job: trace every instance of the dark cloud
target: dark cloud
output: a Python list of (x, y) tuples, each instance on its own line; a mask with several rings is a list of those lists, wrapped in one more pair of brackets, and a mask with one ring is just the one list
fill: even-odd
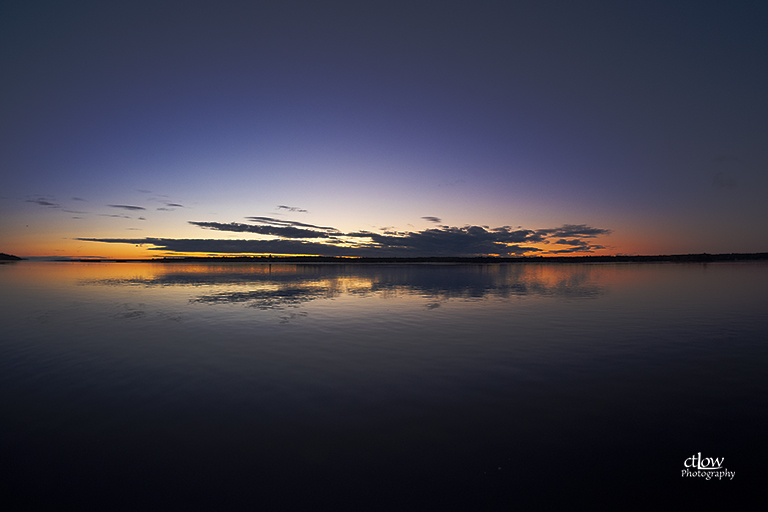
[(76, 240), (109, 243), (116, 243), (140, 245), (153, 245), (152, 250), (191, 253), (221, 253), (228, 254), (250, 253), (301, 254), (338, 256), (349, 255), (348, 252), (336, 246), (317, 243), (278, 239), (272, 240), (231, 240), (209, 239), (170, 239), (154, 238), (132, 239), (112, 239), (78, 238)]
[(112, 214), (99, 214), (99, 216), (109, 217), (114, 218), (121, 218), (130, 219), (131, 217), (126, 215)]
[(72, 200), (77, 201), (86, 201), (85, 199), (77, 197), (72, 197)]
[(181, 204), (175, 203), (166, 203), (166, 206), (171, 207), (179, 208), (183, 208), (185, 207)]
[(109, 207), (122, 209), (135, 211), (136, 210), (145, 210), (145, 208), (144, 207), (129, 205), (115, 205), (109, 204), (111, 205), (106, 205)]
[(34, 203), (39, 205), (44, 206), (55, 208), (60, 208), (60, 204), (54, 203), (45, 198), (38, 198), (36, 199), (29, 199), (25, 200), (25, 202)]
[(567, 224), (557, 228), (536, 230), (536, 233), (546, 237), (585, 237), (592, 238), (601, 235), (607, 235), (611, 233), (611, 230), (607, 229), (595, 228), (582, 224), (578, 225)]
[(565, 249), (549, 251), (550, 253), (555, 254), (565, 254), (581, 252), (590, 252), (594, 250), (600, 249), (604, 249), (605, 247), (601, 245), (585, 245), (581, 246), (578, 246)]
[(394, 237), (371, 234), (372, 240), (346, 245), (305, 241), (301, 239), (243, 240), (167, 239), (146, 238), (142, 239), (103, 239), (81, 238), (77, 240), (111, 243), (150, 244), (156, 246), (152, 249), (176, 252), (305, 254), (331, 256), (406, 257), (433, 256), (474, 256), (488, 254), (498, 254), (503, 256), (518, 255), (541, 251), (540, 249), (516, 244), (508, 245), (502, 244), (468, 231), (420, 234), (402, 237)]
[(281, 209), (283, 209), (291, 212), (304, 213), (308, 213), (307, 209), (302, 209), (297, 207), (293, 207), (282, 205), (280, 205), (276, 208)]
[(334, 231), (338, 231), (336, 228), (319, 226), (293, 221), (289, 221), (267, 217), (246, 217), (246, 219), (252, 221), (250, 222), (255, 222), (267, 224), (271, 224), (281, 226), (294, 226), (303, 227), (321, 230)]
[(611, 231), (584, 225), (566, 225), (556, 228), (535, 230), (523, 229), (513, 229), (508, 226), (493, 228), (477, 226), (451, 227), (445, 226), (414, 232), (397, 233), (393, 232), (378, 233), (367, 231), (344, 233), (330, 227), (321, 227), (307, 224), (264, 217), (248, 217), (261, 225), (250, 224), (189, 221), (192, 225), (218, 231), (241, 233), (251, 233), (276, 237), (270, 240), (164, 239), (147, 238), (142, 240), (124, 239), (91, 239), (83, 238), (79, 240), (112, 243), (150, 244), (156, 246), (152, 249), (176, 252), (308, 254), (330, 256), (411, 257), (436, 256), (467, 257), (488, 255), (513, 256), (543, 252), (540, 248), (530, 245), (536, 243), (551, 243), (571, 247), (547, 252), (553, 253), (590, 252), (603, 246), (589, 244), (584, 238), (589, 239)]
[(276, 236), (284, 238), (328, 238), (332, 236), (326, 232), (299, 228), (292, 226), (251, 225), (240, 223), (233, 223), (203, 222), (189, 221), (189, 223), (203, 228), (221, 231), (238, 232), (246, 232), (259, 234)]
[(589, 245), (586, 241), (577, 239), (565, 240), (567, 239), (560, 239), (558, 240), (553, 242), (553, 243), (561, 245), (568, 245), (585, 247)]
[(504, 256), (523, 254), (527, 252), (537, 252), (541, 250), (534, 247), (525, 247), (517, 244), (527, 243), (533, 232), (529, 230), (512, 231), (504, 228), (489, 230), (479, 226), (467, 226), (462, 228), (454, 227), (445, 227), (429, 229), (417, 232), (411, 232), (397, 236), (373, 233), (355, 233), (350, 236), (366, 236), (370, 238), (375, 246), (386, 252), (394, 252), (413, 253), (413, 255), (470, 256), (493, 254)]
[(437, 223), (441, 223), (442, 221), (440, 218), (432, 216), (425, 216), (421, 218), (430, 222)]
[(151, 244), (154, 250), (191, 253), (251, 253), (302, 254), (332, 256), (403, 257), (467, 257), (493, 255), (505, 257), (544, 252), (533, 244), (540, 243), (571, 246), (548, 253), (589, 252), (604, 247), (584, 241), (611, 231), (584, 225), (565, 225), (558, 228), (534, 230), (505, 226), (494, 228), (479, 226), (452, 227), (444, 226), (412, 232), (379, 232), (363, 231), (344, 233), (332, 227), (325, 227), (264, 217), (247, 217), (258, 224), (188, 221), (192, 225), (218, 231), (240, 233), (250, 233), (275, 237), (267, 240), (177, 239), (101, 239), (81, 238), (78, 240), (114, 243)]

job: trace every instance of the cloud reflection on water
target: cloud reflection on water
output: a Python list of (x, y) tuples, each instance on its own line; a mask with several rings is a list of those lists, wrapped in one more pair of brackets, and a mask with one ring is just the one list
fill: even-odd
[(356, 296), (419, 296), (429, 300), (428, 309), (438, 308), (440, 302), (452, 299), (465, 300), (480, 300), (491, 297), (500, 298), (532, 296), (574, 299), (595, 298), (605, 293), (589, 265), (547, 265), (525, 264), (475, 265), (269, 265), (195, 265), (177, 264), (154, 268), (160, 272), (135, 277), (92, 280), (87, 283), (100, 285), (163, 287), (169, 286), (204, 287), (207, 291), (189, 300), (193, 303), (216, 304), (241, 303), (257, 309), (284, 309), (320, 299), (331, 299), (345, 295)]

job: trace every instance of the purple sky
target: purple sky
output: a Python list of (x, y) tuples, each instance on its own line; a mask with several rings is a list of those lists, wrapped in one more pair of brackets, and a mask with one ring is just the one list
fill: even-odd
[(0, 251), (25, 256), (95, 256), (180, 253), (299, 252), (357, 255), (420, 255), (744, 252), (768, 251), (768, 8), (765, 2), (543, 2), (102, 2), (29, 2), (4, 2), (0, 7), (1, 133)]

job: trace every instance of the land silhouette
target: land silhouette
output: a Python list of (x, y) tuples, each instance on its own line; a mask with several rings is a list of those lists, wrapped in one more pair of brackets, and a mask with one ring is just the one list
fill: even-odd
[(612, 256), (600, 255), (509, 257), (493, 257), (489, 256), (469, 257), (346, 257), (324, 256), (196, 256), (131, 259), (114, 258), (94, 259), (61, 259), (55, 261), (86, 262), (141, 262), (164, 263), (194, 262), (198, 263), (213, 262), (285, 263), (316, 263), (373, 264), (404, 263), (463, 263), (467, 264), (490, 263), (608, 263), (631, 262), (635, 263), (652, 262), (715, 262), (768, 260), (768, 252), (764, 253), (690, 254), (666, 255), (616, 255)]

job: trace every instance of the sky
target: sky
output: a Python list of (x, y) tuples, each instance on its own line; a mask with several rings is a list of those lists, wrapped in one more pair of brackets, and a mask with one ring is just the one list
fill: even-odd
[(314, 254), (334, 256), (503, 256), (768, 252), (768, 3), (761, 1), (511, 1), (463, 2), (217, 1), (48, 2), (31, 0), (0, 5), (0, 252), (37, 258), (99, 258), (223, 254)]

